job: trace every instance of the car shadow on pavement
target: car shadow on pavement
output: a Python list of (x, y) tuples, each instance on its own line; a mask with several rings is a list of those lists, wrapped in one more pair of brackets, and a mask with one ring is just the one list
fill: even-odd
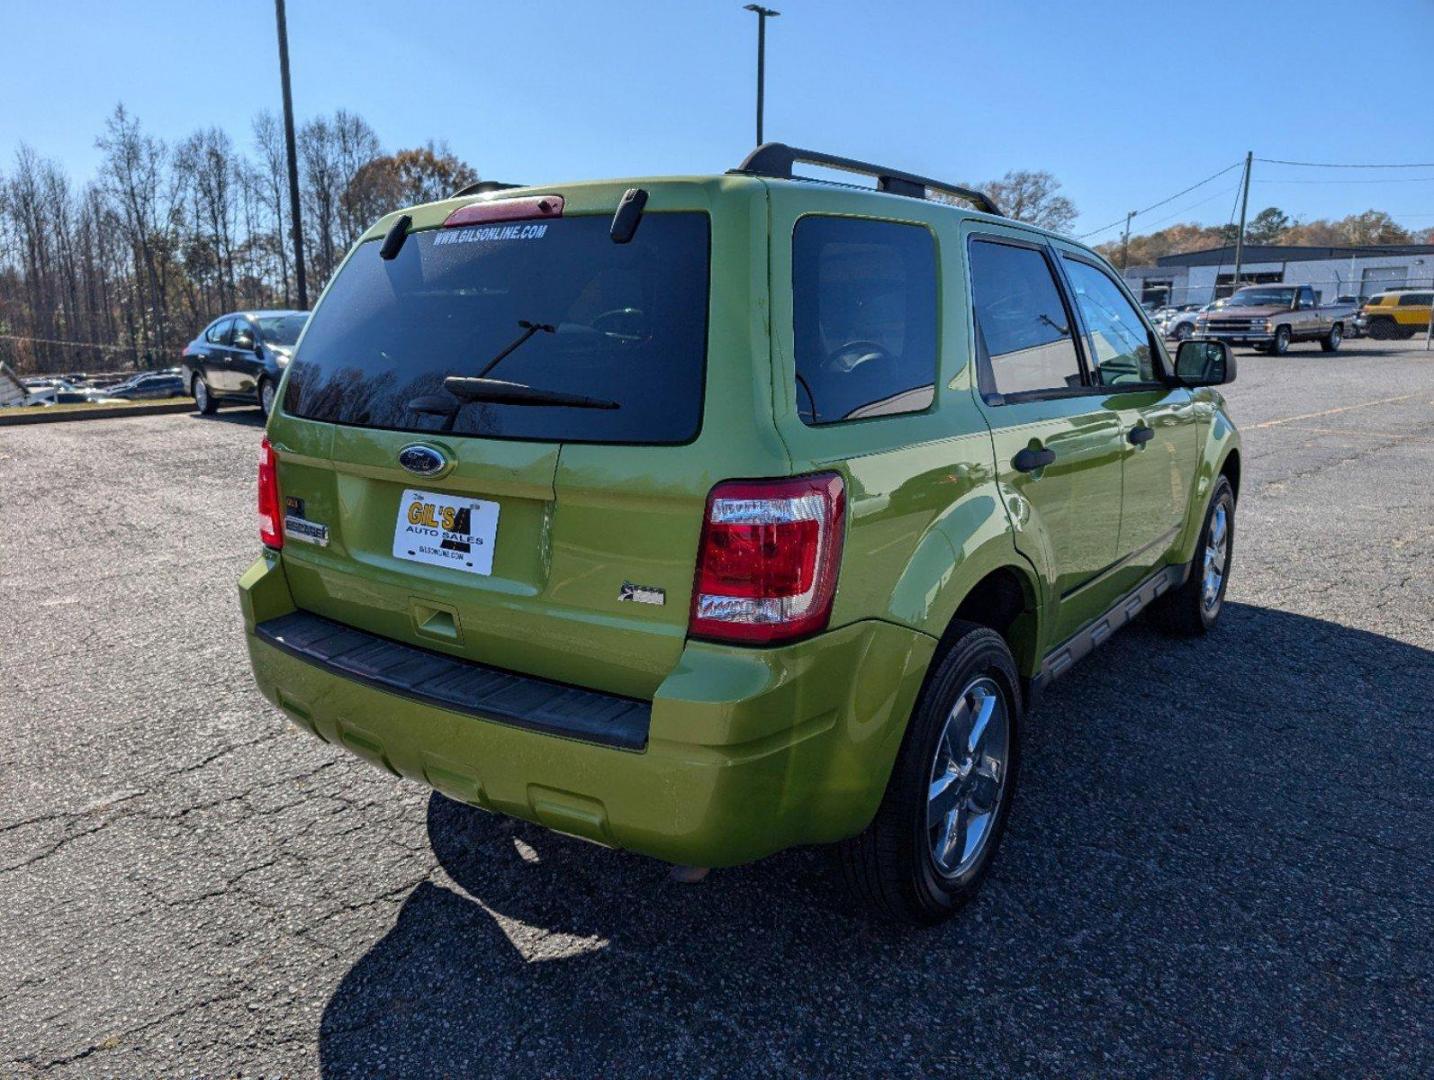
[(428, 805), (428, 835), (442, 869), (408, 895), (392, 928), (347, 972), (323, 1013), (319, 1046), (325, 1076), (736, 1074), (773, 1073), (1136, 1072), (1399, 1071), (1421, 1054), (1416, 1014), (1431, 947), (1409, 910), (1429, 910), (1418, 881), (1428, 882), (1427, 821), (1434, 652), (1322, 620), (1231, 602), (1217, 631), (1201, 641), (1171, 641), (1138, 621), (1050, 691), (1026, 727), (1022, 784), (1002, 854), (983, 893), (950, 923), (923, 931), (870, 923), (853, 910), (824, 852), (796, 850), (686, 886), (670, 883), (658, 862), (603, 849), (433, 796)]

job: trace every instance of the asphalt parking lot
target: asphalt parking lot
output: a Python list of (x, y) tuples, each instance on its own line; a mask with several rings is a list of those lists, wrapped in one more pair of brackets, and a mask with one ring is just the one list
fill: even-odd
[(822, 851), (794, 851), (689, 887), (668, 883), (662, 866), (470, 810), (371, 768), (293, 729), (251, 686), (233, 582), (255, 555), (254, 473), (259, 424), (254, 410), (0, 429), (0, 1072), (22, 1076), (264, 1076), (930, 1074), (1432, 1075), (1434, 1067), (1434, 357), (1421, 344), (1360, 342), (1331, 358), (1303, 345), (1281, 359), (1240, 353), (1240, 378), (1227, 394), (1247, 447), (1228, 607), (1215, 634), (1199, 642), (1172, 642), (1137, 622), (1051, 690), (1027, 728), (1023, 784), (993, 880), (958, 920), (925, 933), (869, 924), (852, 912)]

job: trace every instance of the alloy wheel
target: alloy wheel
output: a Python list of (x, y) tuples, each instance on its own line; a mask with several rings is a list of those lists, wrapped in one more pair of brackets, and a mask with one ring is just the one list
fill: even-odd
[(1210, 522), (1203, 555), (1202, 605), (1207, 615), (1212, 614), (1218, 609), (1221, 599), (1221, 590), (1225, 575), (1228, 557), (1228, 508), (1222, 503), (1216, 507)]
[(929, 849), (937, 871), (945, 877), (957, 877), (977, 863), (993, 835), (1006, 781), (1010, 747), (1010, 724), (1004, 696), (992, 677), (982, 676), (972, 681), (958, 696), (938, 740), (930, 775), (926, 821)]

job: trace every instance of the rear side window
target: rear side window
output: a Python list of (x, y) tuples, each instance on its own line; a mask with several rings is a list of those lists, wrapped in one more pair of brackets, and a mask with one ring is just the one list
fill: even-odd
[(1428, 293), (1411, 293), (1403, 294), (1399, 299), (1399, 306), (1427, 306), (1431, 304), (1431, 298), (1434, 298), (1434, 294)]
[(921, 411), (933, 404), (937, 363), (937, 295), (935, 242), (929, 231), (917, 225), (810, 215), (797, 221), (793, 236), (794, 345), (799, 416), (810, 425)]
[(1151, 336), (1134, 307), (1107, 274), (1098, 268), (1080, 260), (1065, 258), (1065, 264), (1080, 312), (1088, 332), (1090, 351), (1097, 383), (1107, 386), (1158, 382)]
[[(541, 222), (428, 230), (411, 234), (393, 260), (380, 258), (378, 240), (362, 244), (349, 258), (313, 314), (291, 367), (284, 411), (299, 417), (354, 426), (552, 441), (675, 444), (694, 439), (701, 424), (706, 357), (710, 223), (703, 212), (647, 213), (629, 244), (613, 243), (609, 215), (574, 217)], [(542, 404), (521, 404), (471, 396), (476, 379), (502, 382)]]
[(1084, 384), (1070, 320), (1046, 257), (1036, 249), (975, 239), (970, 246), (970, 270), (978, 346), (996, 392), (1005, 395), (1080, 387)]

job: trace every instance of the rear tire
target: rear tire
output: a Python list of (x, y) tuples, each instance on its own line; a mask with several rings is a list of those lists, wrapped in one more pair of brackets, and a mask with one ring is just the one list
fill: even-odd
[(1007, 823), (1019, 772), (1019, 744), (1023, 715), (1019, 678), (1008, 646), (993, 630), (961, 622), (952, 627), (961, 634), (937, 662), (913, 711), (884, 796), (873, 821), (863, 833), (840, 844), (838, 851), (843, 874), (853, 893), (878, 915), (901, 922), (929, 925), (950, 917), (976, 894), (989, 872)]
[(1340, 324), (1336, 324), (1331, 327), (1329, 334), (1320, 339), (1321, 350), (1327, 353), (1337, 352), (1343, 340), (1343, 332)]
[(274, 405), (276, 390), (274, 383), (269, 378), (261, 378), (258, 387), (257, 393), (258, 403), (262, 414), (267, 420)]
[(1193, 328), (1191, 324), (1187, 322), (1179, 324), (1176, 328), (1174, 336), (1177, 342), (1183, 342), (1189, 340), (1193, 333)]
[(1163, 629), (1178, 636), (1199, 636), (1208, 632), (1214, 625), (1222, 609), (1231, 565), (1235, 527), (1235, 503), (1233, 489), (1228, 479), (1222, 475), (1217, 480), (1203, 522), (1189, 576), (1181, 587), (1163, 596), (1151, 609), (1152, 616)]
[(191, 387), (192, 394), (195, 400), (197, 411), (202, 415), (212, 415), (217, 408), (212, 394), (201, 376), (196, 374), (192, 379)]

